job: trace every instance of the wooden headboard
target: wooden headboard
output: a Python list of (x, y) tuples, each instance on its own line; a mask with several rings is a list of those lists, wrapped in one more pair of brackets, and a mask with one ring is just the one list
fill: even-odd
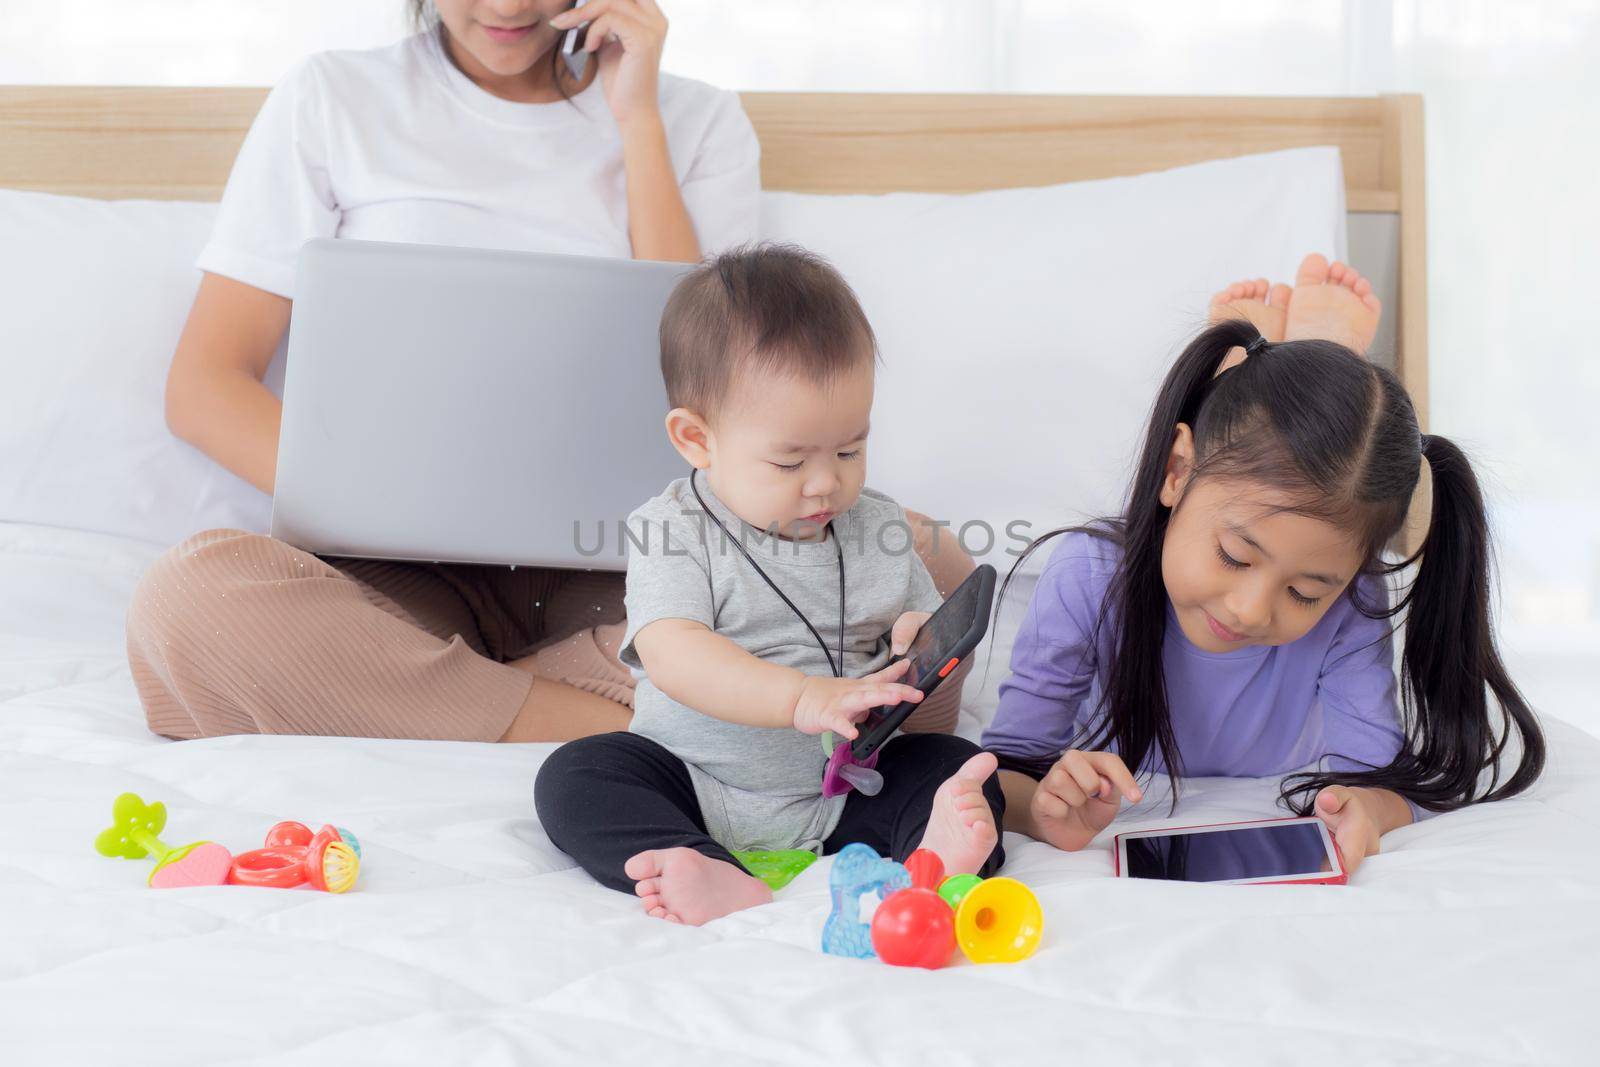
[[(834, 193), (870, 193), (900, 190), (960, 192), (1127, 175), (1208, 160), (1301, 146), (1336, 145), (1342, 152), (1348, 209), (1362, 216), (1381, 216), (1394, 248), (1396, 285), (1386, 313), (1393, 317), (1395, 362), (1424, 420), (1427, 413), (1427, 347), (1422, 102), (1418, 95), (1336, 98), (1269, 98), (745, 93), (742, 99), (763, 145), (763, 185), (770, 189)], [(218, 200), (235, 153), (266, 92), (255, 88), (0, 87), (0, 186), (91, 197)]]

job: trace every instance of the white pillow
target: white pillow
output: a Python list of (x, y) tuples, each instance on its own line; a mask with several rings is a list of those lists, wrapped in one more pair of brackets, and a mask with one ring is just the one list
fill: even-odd
[(211, 228), (215, 204), (93, 200), (0, 189), (0, 360), (4, 360), (5, 386), (0, 392), (0, 520), (80, 528), (171, 544), (200, 529), (225, 525), (265, 531), (270, 513), (269, 498), (169, 433), (162, 413), (165, 375), (200, 277), (193, 263)]
[[(763, 236), (800, 243), (829, 257), (853, 283), (878, 333), (885, 359), (874, 414), (870, 481), (909, 506), (953, 523), (986, 522), (997, 534), (989, 558), (1004, 570), (1021, 544), (1005, 534), (1008, 521), (1024, 521), (1035, 531), (1115, 508), (1153, 390), (1177, 349), (1202, 322), (1208, 295), (1230, 279), (1263, 275), (1287, 279), (1304, 251), (1343, 255), (1345, 221), (1338, 151), (1310, 148), (1204, 164), (1138, 177), (964, 195), (819, 196), (768, 192), (763, 199)], [(0, 353), (8, 387), (0, 391), (0, 519), (132, 535), (164, 546), (209, 526), (267, 529), (270, 499), (170, 434), (162, 415), (165, 374), (199, 277), (192, 263), (210, 230), (215, 204), (96, 200), (0, 190), (0, 295)], [(998, 627), (993, 669), (976, 707), (987, 709), (1008, 661), (1013, 624)], [(984, 537), (973, 527), (967, 544), (981, 550)], [(281, 350), (268, 383), (281, 375)]]
[[(1157, 385), (1181, 347), (1203, 324), (1209, 295), (1234, 279), (1264, 276), (1290, 282), (1300, 257), (1313, 250), (1342, 258), (1345, 228), (1342, 170), (1337, 148), (1293, 149), (1124, 178), (961, 195), (824, 196), (768, 192), (763, 199), (763, 238), (793, 241), (829, 257), (855, 288), (879, 338), (884, 361), (875, 396), (868, 481), (903, 504), (959, 527), (973, 525), (964, 543), (1004, 574), (1025, 542), (1006, 535), (1014, 521), (1036, 533), (1117, 509)], [(986, 685), (972, 685), (965, 703), (986, 716), (1005, 673), (1022, 605), (1007, 606)], [(1024, 604), (1032, 582), (1019, 582), (1012, 598)]]

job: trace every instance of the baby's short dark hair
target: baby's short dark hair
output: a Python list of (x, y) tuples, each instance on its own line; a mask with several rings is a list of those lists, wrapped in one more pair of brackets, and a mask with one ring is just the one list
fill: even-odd
[(660, 324), (661, 368), (671, 406), (686, 408), (705, 418), (712, 418), (740, 372), (752, 369), (775, 372), (822, 385), (877, 357), (876, 339), (854, 292), (838, 271), (819, 256), (792, 245), (767, 243), (738, 248), (710, 259), (680, 280), (669, 299)]

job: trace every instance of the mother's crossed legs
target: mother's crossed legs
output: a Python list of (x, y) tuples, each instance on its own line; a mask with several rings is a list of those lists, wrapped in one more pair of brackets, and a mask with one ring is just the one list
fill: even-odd
[(155, 561), (136, 588), (126, 624), (132, 675), (152, 731), (179, 739), (242, 733), (279, 733), (493, 741), (501, 736), (534, 690), (547, 717), (548, 741), (626, 727), (630, 710), (619, 702), (552, 680), (535, 680), (529, 669), (506, 662), (545, 635), (549, 609), (578, 598), (604, 622), (621, 616), (621, 577), (539, 569), (480, 568), (350, 560), (328, 561), (270, 537), (233, 530), (211, 530), (191, 537)]

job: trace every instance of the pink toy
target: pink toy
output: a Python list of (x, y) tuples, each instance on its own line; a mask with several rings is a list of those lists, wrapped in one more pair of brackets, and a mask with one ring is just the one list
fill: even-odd
[(234, 857), (227, 849), (213, 842), (204, 841), (173, 847), (158, 838), (166, 823), (166, 810), (161, 802), (147, 804), (136, 794), (124, 793), (114, 801), (113, 823), (96, 837), (95, 847), (103, 856), (133, 859), (153, 856), (157, 862), (146, 883), (153, 888), (176, 888), (225, 884)]

